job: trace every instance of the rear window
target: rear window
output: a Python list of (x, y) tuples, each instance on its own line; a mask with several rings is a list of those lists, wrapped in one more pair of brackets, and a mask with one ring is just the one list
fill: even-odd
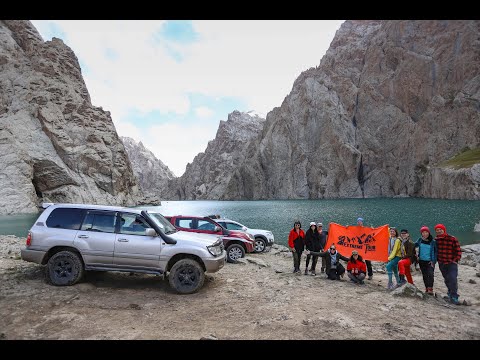
[(56, 228), (79, 230), (84, 216), (86, 211), (85, 209), (67, 208), (55, 208), (48, 217), (46, 221), (47, 227)]

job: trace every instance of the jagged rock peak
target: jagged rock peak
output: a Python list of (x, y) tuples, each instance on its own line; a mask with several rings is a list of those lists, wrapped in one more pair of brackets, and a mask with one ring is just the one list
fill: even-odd
[(0, 213), (36, 212), (40, 202), (69, 202), (134, 205), (142, 195), (132, 171), (125, 149), (118, 136), (109, 113), (97, 107), (92, 106), (77, 58), (71, 49), (58, 39), (44, 42), (33, 25), (29, 21), (1, 20), (0, 28), (0, 166), (3, 170), (0, 179)]
[(139, 182), (140, 186), (145, 193), (160, 196), (165, 190), (168, 180), (176, 178), (173, 172), (149, 150), (144, 146), (142, 142), (137, 142), (133, 139), (128, 137), (121, 137), (132, 165), (133, 171)]
[(253, 116), (248, 113), (235, 110), (229, 114), (226, 121), (221, 120), (214, 140), (209, 141), (205, 152), (199, 154), (194, 158), (193, 162), (187, 165), (185, 173), (179, 178), (169, 182), (169, 192), (163, 197), (170, 199), (218, 199), (223, 197), (227, 193), (226, 188), (232, 175), (237, 167), (245, 161), (245, 152), (252, 140), (259, 136), (265, 123), (265, 119), (255, 114)]

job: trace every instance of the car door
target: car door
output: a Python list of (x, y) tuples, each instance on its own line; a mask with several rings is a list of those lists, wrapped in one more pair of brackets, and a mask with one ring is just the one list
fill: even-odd
[(132, 213), (119, 213), (118, 230), (115, 243), (113, 265), (119, 267), (150, 269), (158, 269), (161, 249), (161, 238), (158, 236), (145, 236), (145, 230), (150, 227), (141, 215)]
[(90, 265), (100, 267), (104, 266), (108, 267), (112, 266), (115, 242), (116, 237), (115, 230), (116, 212), (112, 211), (88, 210), (80, 229), (77, 233), (74, 241), (75, 247), (79, 249), (82, 254), (87, 267)]

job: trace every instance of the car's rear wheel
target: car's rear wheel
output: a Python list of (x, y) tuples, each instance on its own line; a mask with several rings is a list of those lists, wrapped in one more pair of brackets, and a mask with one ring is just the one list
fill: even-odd
[(48, 282), (56, 286), (67, 286), (75, 284), (82, 278), (84, 271), (82, 260), (80, 258), (76, 253), (69, 251), (60, 251), (52, 256), (47, 263), (47, 269), (46, 273)]
[(255, 252), (257, 253), (264, 252), (266, 248), (266, 244), (265, 240), (259, 237), (258, 237), (256, 238), (255, 239)]
[(227, 251), (227, 262), (234, 263), (240, 258), (244, 257), (245, 255), (245, 251), (243, 247), (241, 245), (237, 244), (232, 244), (227, 247), (226, 253)]
[(184, 294), (190, 294), (195, 292), (199, 290), (203, 285), (205, 278), (205, 274), (200, 264), (196, 260), (185, 258), (187, 259), (182, 259), (175, 263), (171, 269), (168, 278), (169, 283), (172, 288), (179, 293)]

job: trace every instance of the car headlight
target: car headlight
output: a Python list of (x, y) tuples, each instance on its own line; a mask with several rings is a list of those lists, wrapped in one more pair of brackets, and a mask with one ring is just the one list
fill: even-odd
[(214, 256), (219, 256), (222, 254), (224, 246), (223, 245), (223, 241), (220, 239), (218, 239), (215, 243), (209, 246), (207, 246), (208, 251)]

